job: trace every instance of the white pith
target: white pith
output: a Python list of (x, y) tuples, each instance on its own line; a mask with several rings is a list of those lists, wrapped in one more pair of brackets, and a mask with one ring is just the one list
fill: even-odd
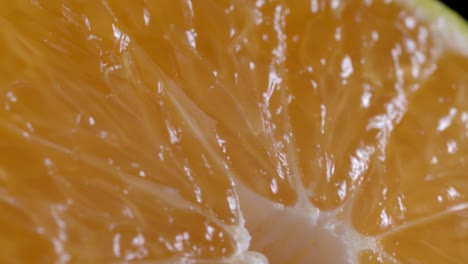
[[(242, 186), (238, 186), (238, 191), (242, 212), (245, 219), (245, 226), (238, 228), (249, 232), (241, 231), (236, 233), (243, 233), (244, 237), (239, 237), (238, 247), (243, 248), (247, 246), (251, 253), (239, 253), (242, 257), (236, 259), (242, 259), (241, 263), (289, 263), (293, 258), (296, 263), (359, 263), (359, 253), (365, 250), (369, 250), (384, 256), (387, 261), (394, 259), (379, 248), (376, 243), (376, 239), (357, 233), (351, 223), (350, 212), (352, 204), (352, 199), (342, 207), (326, 212), (321, 211), (309, 202), (305, 204), (299, 204), (293, 207), (283, 207), (268, 200)], [(265, 247), (278, 240), (280, 244), (280, 250), (267, 251), (266, 257), (262, 258), (252, 252), (264, 251)], [(306, 253), (298, 259), (293, 257), (300, 255), (301, 251)], [(254, 240), (249, 236), (255, 235)]]

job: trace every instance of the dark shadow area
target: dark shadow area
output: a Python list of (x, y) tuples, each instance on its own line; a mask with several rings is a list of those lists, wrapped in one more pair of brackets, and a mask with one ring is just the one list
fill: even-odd
[(468, 4), (466, 0), (442, 0), (443, 4), (444, 3), (451, 8), (456, 11), (466, 19), (464, 20), (468, 20)]

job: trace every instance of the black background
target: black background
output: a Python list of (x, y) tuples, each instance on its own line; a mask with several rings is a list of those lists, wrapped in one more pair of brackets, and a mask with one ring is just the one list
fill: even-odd
[(445, 4), (455, 10), (467, 20), (468, 20), (468, 1), (466, 0), (442, 0)]

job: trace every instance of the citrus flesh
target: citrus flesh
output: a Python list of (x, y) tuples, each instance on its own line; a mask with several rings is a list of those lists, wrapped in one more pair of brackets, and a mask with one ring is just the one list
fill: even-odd
[(191, 0), (126, 1), (120, 0), (86, 1), (0, 1), (0, 204), (0, 263), (16, 263), (246, 263), (467, 263), (468, 255), (468, 44), (455, 23), (437, 24), (437, 18), (426, 15), (438, 5), (420, 0), (404, 4), (390, 1), (265, 1)]

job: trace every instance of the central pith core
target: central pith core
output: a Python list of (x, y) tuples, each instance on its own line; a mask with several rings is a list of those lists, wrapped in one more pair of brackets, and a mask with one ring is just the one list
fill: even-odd
[(245, 188), (241, 188), (239, 196), (246, 227), (251, 237), (249, 250), (261, 253), (268, 259), (269, 263), (346, 263), (353, 264), (358, 262), (360, 252), (364, 250), (379, 251), (373, 238), (357, 233), (351, 225), (345, 208), (340, 208), (330, 212), (321, 212), (310, 204), (300, 208), (283, 207), (272, 202)]

